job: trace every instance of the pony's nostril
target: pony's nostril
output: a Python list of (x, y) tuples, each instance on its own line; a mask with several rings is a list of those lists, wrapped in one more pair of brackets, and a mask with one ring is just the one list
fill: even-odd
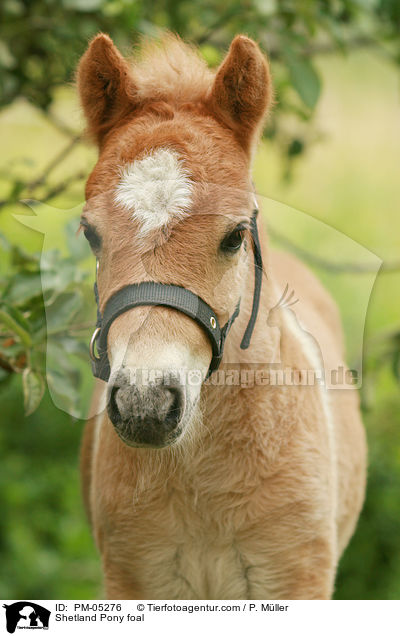
[(119, 387), (114, 385), (111, 389), (111, 390), (109, 394), (108, 407), (108, 411), (110, 416), (113, 421), (116, 419), (121, 417), (120, 411), (117, 404), (117, 394), (119, 390)]
[(170, 423), (175, 423), (179, 422), (181, 418), (183, 402), (182, 397), (182, 393), (180, 389), (176, 388), (169, 388), (165, 390), (168, 391), (172, 399), (172, 403), (170, 406), (166, 415), (166, 420)]

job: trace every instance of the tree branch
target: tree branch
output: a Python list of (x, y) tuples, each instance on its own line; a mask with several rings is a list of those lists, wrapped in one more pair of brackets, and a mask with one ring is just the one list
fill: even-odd
[(82, 171), (70, 176), (69, 178), (62, 182), (48, 189), (48, 190), (40, 199), (40, 203), (45, 203), (57, 196), (66, 190), (72, 184), (85, 178), (88, 174), (84, 171)]
[[(325, 270), (330, 272), (339, 273), (361, 274), (376, 273), (376, 265), (350, 262), (339, 263), (326, 260), (317, 256), (298, 246), (285, 236), (273, 229), (268, 224), (268, 232), (271, 237), (290, 251), (306, 261), (311, 265)], [(400, 272), (400, 261), (387, 262), (383, 262), (380, 272), (385, 273)]]
[(46, 116), (48, 120), (56, 129), (74, 139), (77, 135), (77, 131), (74, 130), (67, 125), (63, 122), (60, 119), (50, 112), (46, 112)]
[[(33, 180), (22, 187), (22, 189), (17, 191), (18, 195), (13, 197), (12, 194), (6, 199), (0, 200), (0, 209), (6, 205), (16, 202), (21, 195), (25, 192), (29, 195), (38, 187), (45, 184), (50, 174), (57, 166), (61, 164), (72, 151), (82, 138), (80, 135), (76, 135), (71, 140), (47, 165), (40, 175)], [(46, 202), (51, 198), (64, 191), (72, 182), (84, 177), (86, 173), (80, 172), (74, 175), (73, 175), (60, 184), (55, 185), (46, 192), (42, 198), (42, 202)], [(18, 185), (18, 179), (14, 181), (14, 185)]]
[(69, 143), (50, 161), (43, 171), (41, 175), (26, 185), (27, 193), (32, 193), (32, 191), (45, 182), (52, 171), (61, 163), (62, 163), (75, 147), (81, 140), (81, 136), (79, 135), (73, 137)]
[[(342, 45), (343, 51), (355, 50), (365, 48), (373, 47), (378, 50), (391, 60), (395, 61), (396, 59), (377, 39), (371, 36), (361, 34), (343, 41)], [(338, 53), (340, 50), (337, 43), (327, 41), (309, 45), (302, 49), (301, 53), (306, 57), (313, 57), (319, 55), (324, 55)], [(282, 59), (282, 51), (280, 47), (272, 47), (268, 45), (268, 34), (266, 34), (263, 43), (268, 55), (271, 60), (277, 60)]]

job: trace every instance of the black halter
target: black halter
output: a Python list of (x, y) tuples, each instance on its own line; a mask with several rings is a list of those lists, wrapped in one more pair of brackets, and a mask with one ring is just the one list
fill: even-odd
[[(113, 321), (121, 314), (135, 307), (150, 305), (166, 306), (178, 310), (191, 318), (204, 329), (209, 338), (212, 348), (212, 359), (207, 373), (206, 380), (219, 366), (222, 358), (225, 340), (230, 329), (240, 310), (240, 299), (235, 310), (225, 325), (221, 329), (217, 316), (210, 306), (201, 298), (184, 287), (148, 281), (137, 284), (127, 285), (116, 292), (107, 302), (102, 316), (100, 312), (97, 283), (93, 286), (97, 305), (97, 321), (90, 345), (90, 353), (92, 360), (92, 371), (94, 376), (107, 382), (110, 375), (110, 367), (107, 352), (107, 340), (108, 332)], [(258, 207), (255, 207), (251, 220), (251, 225), (250, 229), (253, 242), (255, 277), (253, 303), (251, 316), (240, 346), (243, 350), (248, 348), (255, 324), (259, 306), (262, 278), (262, 258), (257, 226)], [(94, 346), (97, 342), (98, 358), (94, 353)]]

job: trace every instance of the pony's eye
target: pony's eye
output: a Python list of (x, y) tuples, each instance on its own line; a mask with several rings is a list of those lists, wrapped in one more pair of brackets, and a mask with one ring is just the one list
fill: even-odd
[(242, 244), (245, 237), (246, 227), (244, 224), (240, 224), (231, 232), (225, 237), (221, 243), (220, 248), (223, 251), (227, 253), (232, 253), (237, 252), (240, 248)]
[(101, 239), (94, 227), (84, 222), (80, 222), (83, 228), (83, 232), (85, 237), (88, 241), (92, 250), (95, 252), (99, 250), (101, 246)]

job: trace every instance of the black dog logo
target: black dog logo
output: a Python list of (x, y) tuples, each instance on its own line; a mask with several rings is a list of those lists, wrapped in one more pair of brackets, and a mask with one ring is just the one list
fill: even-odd
[(4, 604), (3, 606), (6, 610), (6, 626), (9, 633), (14, 633), (17, 627), (25, 629), (48, 629), (49, 619), (51, 612), (45, 608), (35, 603), (26, 601), (20, 601), (9, 605)]

